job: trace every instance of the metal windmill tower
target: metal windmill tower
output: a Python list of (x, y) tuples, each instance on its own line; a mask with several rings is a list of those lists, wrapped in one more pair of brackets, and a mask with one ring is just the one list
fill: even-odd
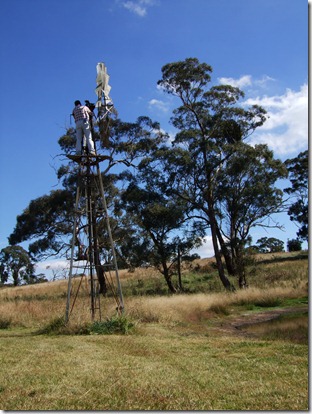
[[(115, 309), (120, 315), (123, 311), (124, 305), (113, 238), (100, 167), (100, 163), (111, 157), (103, 155), (91, 155), (87, 153), (81, 155), (68, 155), (67, 157), (78, 164), (78, 180), (76, 192), (73, 232), (71, 246), (70, 266), (68, 283), (65, 322), (68, 322), (83, 286), (87, 286), (86, 290), (90, 300), (91, 321), (102, 319), (101, 294), (113, 301)], [(104, 63), (97, 63), (97, 86), (95, 90), (98, 98), (95, 106), (98, 111), (97, 122), (105, 120), (113, 109), (113, 103), (109, 96), (110, 88), (108, 84), (109, 78)], [(80, 278), (78, 285), (74, 288), (73, 280), (78, 274)], [(106, 234), (106, 242), (100, 236)], [(85, 284), (81, 283), (85, 279)]]

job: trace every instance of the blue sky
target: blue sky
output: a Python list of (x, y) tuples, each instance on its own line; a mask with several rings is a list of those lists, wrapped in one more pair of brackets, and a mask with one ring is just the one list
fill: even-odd
[[(161, 67), (167, 63), (194, 57), (213, 66), (212, 82), (237, 84), (246, 94), (245, 103), (258, 103), (268, 110), (271, 119), (252, 137), (251, 142), (266, 142), (280, 159), (292, 158), (308, 146), (308, 1), (302, 0), (169, 0), (1, 0), (0, 30), (1, 34), (1, 84), (0, 122), (1, 156), (0, 248), (7, 246), (7, 238), (14, 229), (16, 218), (32, 200), (52, 190), (57, 183), (54, 167), (54, 157), (60, 152), (57, 142), (69, 124), (74, 99), (95, 101), (96, 64), (104, 61), (110, 75), (111, 95), (120, 118), (125, 121), (134, 121), (138, 116), (147, 115), (160, 122), (163, 129), (170, 133), (174, 132), (168, 121), (177, 102), (157, 89), (157, 82), (161, 77)], [(282, 219), (287, 231), (267, 234), (285, 241), (296, 236), (296, 228), (285, 215)], [(211, 254), (209, 242), (200, 253), (204, 256)], [(254, 242), (264, 234), (255, 232)]]

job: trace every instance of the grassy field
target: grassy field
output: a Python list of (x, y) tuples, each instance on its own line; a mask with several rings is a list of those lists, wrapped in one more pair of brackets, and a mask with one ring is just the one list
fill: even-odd
[[(132, 273), (121, 271), (126, 310), (124, 318), (129, 324), (129, 334), (100, 335), (92, 332), (77, 335), (79, 328), (90, 323), (88, 298), (82, 289), (74, 309), (67, 332), (62, 334), (55, 328), (65, 312), (67, 281), (57, 281), (37, 285), (0, 289), (0, 409), (7, 410), (308, 410), (308, 255), (284, 254), (260, 257), (250, 266), (249, 289), (225, 294), (217, 279), (212, 260), (202, 260), (183, 270), (184, 293), (172, 296), (167, 293), (161, 277), (150, 269), (138, 269)], [(115, 305), (104, 299), (102, 311), (110, 317)]]

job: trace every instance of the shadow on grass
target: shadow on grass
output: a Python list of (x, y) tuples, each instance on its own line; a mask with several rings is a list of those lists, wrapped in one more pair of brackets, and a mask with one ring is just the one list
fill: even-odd
[(308, 258), (308, 252), (306, 251), (304, 251), (295, 256), (278, 256), (274, 257), (274, 256), (267, 259), (261, 259), (257, 261), (258, 263), (265, 264), (277, 263), (290, 262), (309, 259)]
[(109, 335), (113, 334), (122, 335), (126, 335), (132, 332), (135, 328), (135, 324), (126, 316), (122, 315), (109, 318), (103, 321), (97, 321), (90, 323), (81, 324), (77, 325), (65, 324), (64, 317), (59, 317), (54, 319), (47, 324), (36, 332), (35, 334), (40, 335), (44, 334), (47, 335)]
[(308, 312), (295, 313), (286, 315), (282, 315), (272, 320), (250, 325), (245, 327), (244, 330), (257, 336), (267, 340), (277, 340), (288, 341), (301, 344), (308, 345)]

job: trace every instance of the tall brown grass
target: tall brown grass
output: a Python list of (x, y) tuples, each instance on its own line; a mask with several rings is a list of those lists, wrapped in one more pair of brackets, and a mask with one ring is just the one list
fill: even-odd
[[(307, 295), (307, 260), (288, 262), (271, 262), (256, 266), (250, 280), (253, 287), (243, 290), (239, 290), (234, 293), (221, 292), (188, 294), (181, 294), (169, 296), (127, 296), (125, 300), (126, 314), (137, 321), (146, 322), (177, 323), (183, 321), (200, 320), (202, 316), (208, 312), (225, 312), (233, 305), (260, 303), (273, 303), (278, 299), (293, 298)], [(14, 325), (28, 327), (41, 326), (46, 323), (65, 314), (67, 287), (67, 280), (10, 288), (0, 288), (0, 314), (3, 321), (8, 320)], [(90, 322), (90, 307), (87, 281), (83, 281), (72, 314), (76, 324)], [(122, 285), (130, 280), (146, 280), (160, 277), (154, 269), (138, 269), (133, 274), (125, 270), (120, 272)], [(114, 301), (109, 298), (102, 298), (102, 316), (111, 315), (117, 310)], [(212, 261), (202, 260), (203, 267), (211, 266)], [(80, 279), (73, 279), (73, 289), (76, 289)]]
[(210, 311), (215, 312), (216, 309), (224, 309), (231, 306), (251, 303), (275, 303), (277, 299), (294, 298), (306, 295), (306, 289), (298, 289), (279, 287), (281, 288), (270, 288), (266, 290), (255, 288), (251, 288), (233, 293), (218, 293), (206, 294), (180, 295), (168, 297), (136, 298), (128, 298), (127, 311), (129, 315), (144, 322), (154, 322), (169, 323), (180, 322), (188, 320), (200, 320), (203, 315)]

